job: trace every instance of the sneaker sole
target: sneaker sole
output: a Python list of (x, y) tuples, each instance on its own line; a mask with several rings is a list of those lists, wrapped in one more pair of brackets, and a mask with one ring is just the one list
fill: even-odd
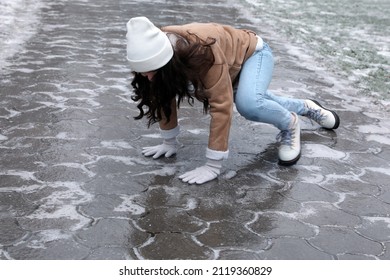
[(333, 115), (335, 119), (335, 124), (332, 128), (328, 128), (324, 127), (326, 129), (333, 130), (331, 129), (336, 129), (338, 128), (340, 123), (340, 119), (336, 112), (333, 111), (322, 106), (318, 101), (312, 99), (308, 99), (310, 100), (323, 109), (324, 109), (331, 112)]
[(284, 166), (289, 166), (293, 165), (300, 159), (301, 153), (299, 153), (299, 155), (295, 158), (291, 160), (287, 161), (284, 161), (279, 159), (279, 160), (278, 164)]

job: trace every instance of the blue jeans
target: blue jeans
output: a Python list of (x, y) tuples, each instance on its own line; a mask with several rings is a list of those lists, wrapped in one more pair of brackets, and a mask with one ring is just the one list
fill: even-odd
[(248, 120), (267, 123), (273, 125), (282, 131), (288, 129), (292, 118), (291, 112), (295, 112), (299, 115), (303, 114), (305, 110), (304, 101), (300, 99), (296, 99), (276, 96), (269, 91), (268, 88), (272, 78), (274, 63), (272, 52), (268, 44), (264, 43), (263, 49), (257, 51), (246, 61), (242, 67), (235, 97), (235, 101), (236, 107), (239, 113)]

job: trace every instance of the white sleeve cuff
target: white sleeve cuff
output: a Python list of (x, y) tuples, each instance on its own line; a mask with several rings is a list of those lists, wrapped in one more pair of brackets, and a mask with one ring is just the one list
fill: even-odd
[(180, 127), (179, 125), (174, 128), (169, 130), (164, 130), (160, 129), (160, 133), (163, 139), (165, 140), (174, 138), (178, 136), (180, 132)]
[(264, 46), (264, 44), (263, 39), (259, 36), (258, 35), (256, 36), (258, 40), (257, 43), (255, 50), (258, 51), (262, 50)]
[(207, 148), (206, 153), (206, 158), (213, 160), (221, 160), (226, 159), (228, 158), (229, 150), (225, 151), (218, 151)]

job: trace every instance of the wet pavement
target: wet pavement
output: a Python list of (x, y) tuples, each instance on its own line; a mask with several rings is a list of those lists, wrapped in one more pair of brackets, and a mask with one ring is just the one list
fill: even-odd
[[(228, 1), (109, 1), (47, 1), (38, 32), (27, 44), (25, 50), (12, 58), (11, 65), (0, 74), (0, 259), (302, 259), (390, 259), (390, 114), (384, 104), (360, 95), (331, 73), (300, 64), (300, 60), (284, 42), (272, 36), (265, 25), (254, 25), (237, 5)], [(133, 121), (137, 111), (131, 99), (130, 72), (125, 59), (125, 25), (129, 17), (145, 15), (158, 25), (177, 24), (194, 21), (215, 21), (255, 30), (273, 47), (276, 60), (275, 78), (271, 87), (275, 93), (304, 98), (314, 98), (335, 109), (341, 117), (341, 127), (335, 131), (324, 130), (302, 117), (302, 159), (293, 167), (281, 167), (277, 163), (276, 129), (268, 125), (249, 122), (235, 113), (230, 141), (230, 156), (219, 179), (200, 186), (188, 185), (180, 181), (177, 176), (202, 164), (207, 143), (209, 117), (202, 114), (201, 103), (193, 107), (184, 104), (179, 112), (182, 131), (179, 141), (184, 145), (175, 158), (155, 160), (141, 156), (141, 147), (160, 143), (157, 126), (147, 129), (145, 121)]]

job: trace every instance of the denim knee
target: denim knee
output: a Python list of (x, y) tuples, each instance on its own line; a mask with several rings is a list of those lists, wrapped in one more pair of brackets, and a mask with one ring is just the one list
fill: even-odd
[(241, 116), (248, 120), (254, 121), (258, 121), (259, 111), (261, 111), (261, 103), (257, 102), (258, 101), (249, 100), (245, 98), (240, 98), (235, 100), (235, 103), (237, 110)]

